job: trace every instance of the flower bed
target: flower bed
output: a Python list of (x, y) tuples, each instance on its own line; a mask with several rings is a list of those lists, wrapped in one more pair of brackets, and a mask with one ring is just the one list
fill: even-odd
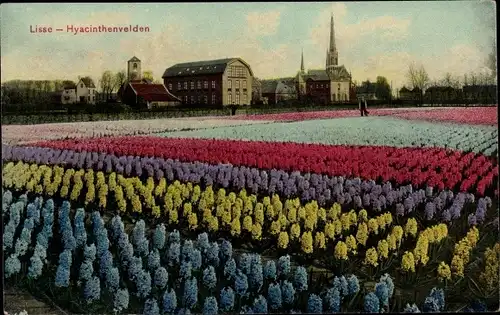
[[(394, 180), (397, 184), (410, 183), (422, 188), (424, 184), (441, 189), (448, 188), (463, 191), (473, 191), (483, 195), (487, 188), (493, 187), (495, 176), (498, 176), (498, 167), (495, 161), (484, 156), (434, 148), (420, 148), (364, 147), (331, 146), (308, 144), (258, 142), (194, 139), (173, 139), (149, 137), (123, 137), (121, 138), (105, 138), (75, 141), (57, 141), (38, 143), (36, 145), (64, 150), (70, 150), (90, 152), (106, 152), (120, 156), (161, 157), (165, 159), (175, 159), (192, 162), (197, 161), (214, 164), (223, 163), (230, 163), (236, 166), (256, 167), (260, 169), (281, 169), (287, 171), (297, 171), (348, 177), (353, 176), (369, 179)], [(77, 159), (85, 159), (80, 154)], [(97, 162), (97, 155), (93, 159)]]
[(497, 115), (498, 107), (494, 107), (456, 108), (444, 108), (439, 110), (421, 111), (410, 111), (394, 113), (390, 116), (413, 120), (426, 120), (433, 121), (454, 122), (464, 124), (487, 125), (498, 125), (498, 119)]
[(420, 121), (413, 121), (383, 117), (357, 117), (326, 120), (305, 121), (289, 123), (272, 123), (260, 125), (252, 125), (216, 128), (203, 130), (185, 131), (157, 134), (161, 136), (175, 138), (191, 138), (249, 140), (256, 141), (306, 143), (334, 145), (371, 145), (401, 147), (432, 147), (449, 148), (464, 151), (470, 151), (492, 155), (498, 150), (498, 129), (490, 126), (470, 126), (451, 124), (438, 124)]
[(80, 122), (78, 123), (62, 123), (31, 125), (12, 125), (2, 126), (2, 142), (7, 144), (26, 143), (43, 140), (88, 138), (108, 136), (141, 135), (187, 129), (199, 129), (235, 125), (254, 124), (267, 123), (267, 121), (228, 120), (217, 118), (178, 118), (174, 119), (136, 120), (114, 121)]

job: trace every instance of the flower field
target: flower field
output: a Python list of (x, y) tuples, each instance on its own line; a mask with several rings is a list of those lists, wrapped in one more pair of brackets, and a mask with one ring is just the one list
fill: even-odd
[(376, 117), (356, 117), (348, 111), (320, 115), (304, 113), (282, 116), (190, 119), (142, 121), (143, 126), (131, 121), (2, 127), (2, 183), (4, 282), (44, 292), (62, 308), (75, 313), (114, 314), (266, 313), (494, 311), (498, 309), (500, 243), (498, 239), (498, 130), (486, 113), (473, 119), (456, 119), (458, 114), (482, 109), (457, 109), (453, 112), (448, 109), (373, 111)]

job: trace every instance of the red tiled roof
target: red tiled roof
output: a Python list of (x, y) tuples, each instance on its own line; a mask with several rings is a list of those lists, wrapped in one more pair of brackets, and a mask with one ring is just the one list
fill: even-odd
[(158, 84), (136, 83), (129, 83), (135, 92), (137, 96), (143, 97), (147, 101), (165, 102), (170, 101), (181, 101), (169, 92), (163, 84)]

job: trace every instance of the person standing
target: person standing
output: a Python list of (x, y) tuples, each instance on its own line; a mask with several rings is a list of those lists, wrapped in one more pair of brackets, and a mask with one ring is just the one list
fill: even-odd
[(369, 112), (367, 110), (367, 103), (364, 97), (362, 97), (359, 101), (359, 108), (361, 116), (368, 116)]

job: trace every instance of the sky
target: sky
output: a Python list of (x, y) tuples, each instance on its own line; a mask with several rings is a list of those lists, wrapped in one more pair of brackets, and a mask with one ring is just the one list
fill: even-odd
[[(295, 76), (300, 67), (302, 50), (306, 69), (325, 69), (326, 51), (329, 44), (330, 16), (334, 16), (336, 41), (340, 64), (350, 70), (355, 81), (375, 80), (378, 75), (385, 76), (397, 88), (407, 83), (406, 73), (410, 63), (423, 65), (432, 79), (441, 79), (447, 72), (462, 77), (465, 73), (486, 71), (485, 66), (496, 32), (496, 12), (495, 1), (470, 1), (347, 2), (195, 3), (125, 3), (101, 4), (97, 3), (37, 4), (9, 3), (0, 5), (1, 45), (1, 82), (16, 79), (48, 80), (59, 79), (77, 80), (78, 76), (91, 76), (96, 82), (105, 70), (117, 71), (126, 69), (126, 61), (136, 55), (142, 62), (142, 70), (152, 70), (155, 79), (160, 79), (165, 69), (177, 63), (233, 57), (239, 57), (249, 63), (256, 77), (263, 79)], [(67, 25), (82, 26), (148, 26), (151, 32), (86, 33), (77, 34), (66, 32)], [(61, 33), (30, 33), (37, 25), (64, 29)]]

